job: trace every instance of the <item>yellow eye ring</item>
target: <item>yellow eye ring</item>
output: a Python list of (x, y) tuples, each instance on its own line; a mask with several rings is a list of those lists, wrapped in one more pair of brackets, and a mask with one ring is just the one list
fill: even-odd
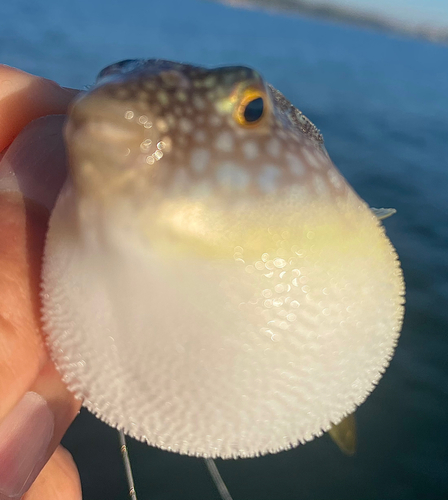
[(249, 88), (244, 91), (243, 95), (234, 112), (234, 118), (237, 123), (245, 127), (253, 127), (258, 125), (264, 116), (266, 111), (265, 94), (257, 89)]

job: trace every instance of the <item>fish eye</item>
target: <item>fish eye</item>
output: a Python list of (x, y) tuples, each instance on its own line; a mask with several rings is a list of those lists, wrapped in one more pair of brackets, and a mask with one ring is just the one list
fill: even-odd
[(234, 117), (237, 123), (246, 127), (256, 126), (263, 118), (265, 111), (265, 97), (263, 93), (255, 89), (247, 89), (244, 93), (242, 98), (236, 107)]
[(247, 122), (251, 123), (255, 122), (261, 118), (263, 114), (263, 100), (260, 96), (250, 101), (246, 106), (244, 110), (244, 117)]

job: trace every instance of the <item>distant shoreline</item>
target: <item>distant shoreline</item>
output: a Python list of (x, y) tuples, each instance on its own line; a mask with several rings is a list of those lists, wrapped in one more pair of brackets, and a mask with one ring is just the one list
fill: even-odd
[(262, 7), (272, 10), (294, 12), (307, 15), (311, 17), (325, 19), (333, 21), (347, 23), (361, 27), (373, 29), (379, 31), (401, 34), (409, 37), (423, 39), (437, 43), (448, 44), (448, 28), (432, 26), (428, 23), (414, 24), (403, 22), (378, 14), (327, 4), (323, 2), (318, 4), (302, 0), (218, 0), (221, 2), (230, 5), (246, 8)]

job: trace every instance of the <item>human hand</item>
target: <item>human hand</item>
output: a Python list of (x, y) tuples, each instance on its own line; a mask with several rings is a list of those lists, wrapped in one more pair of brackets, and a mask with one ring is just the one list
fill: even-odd
[(62, 88), (53, 82), (34, 76), (0, 64), (0, 500), (11, 498), (58, 500), (81, 500), (81, 490), (78, 472), (70, 454), (59, 445), (61, 438), (79, 411), (80, 403), (67, 390), (49, 357), (42, 334), (40, 318), (40, 270), (49, 215), (66, 174), (62, 132), (63, 116), (76, 91)]

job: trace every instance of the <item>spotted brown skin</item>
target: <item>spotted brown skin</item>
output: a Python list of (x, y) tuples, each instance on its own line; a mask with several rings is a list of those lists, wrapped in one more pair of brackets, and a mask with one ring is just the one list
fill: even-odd
[(43, 319), (51, 353), (68, 386), (101, 419), (154, 446), (190, 455), (218, 457), (248, 457), (287, 449), (323, 433), (362, 403), (380, 379), (393, 354), (402, 323), (404, 284), (396, 253), (377, 218), (343, 178), (327, 154), (320, 133), (310, 121), (254, 70), (242, 67), (208, 69), (159, 60), (118, 62), (102, 71), (95, 86), (73, 103), (65, 132), (71, 174), (59, 198), (51, 218), (43, 268)]
[[(345, 193), (345, 186), (330, 162), (324, 147), (322, 137), (316, 127), (271, 86), (265, 83), (256, 71), (243, 67), (231, 67), (208, 69), (164, 61), (129, 61), (106, 68), (100, 73), (96, 87), (74, 105), (71, 127), (82, 128), (84, 122), (89, 123), (89, 134), (96, 124), (98, 137), (104, 132), (104, 143), (85, 148), (81, 145), (72, 155), (75, 163), (83, 163), (83, 154), (89, 158), (88, 165), (92, 163), (93, 155), (99, 155), (94, 170), (88, 166), (81, 172), (75, 171), (74, 175), (80, 190), (105, 191), (124, 184), (133, 195), (142, 190), (141, 182), (145, 182), (152, 191), (168, 197), (174, 191), (198, 190), (198, 185), (214, 196), (220, 195), (228, 201), (237, 201), (243, 197), (257, 197), (288, 190), (292, 183), (300, 183), (308, 192), (326, 196), (337, 197)], [(264, 100), (263, 118), (253, 125), (243, 126), (235, 120), (235, 110), (247, 89), (258, 92)], [(101, 125), (104, 121), (117, 127), (117, 144), (110, 150), (114, 130), (102, 131)], [(137, 166), (147, 174), (131, 176), (126, 166)], [(108, 155), (114, 158), (113, 165), (108, 161)], [(125, 128), (128, 133), (119, 138)], [(83, 182), (83, 174), (90, 177)], [(115, 102), (113, 108), (106, 103)]]

